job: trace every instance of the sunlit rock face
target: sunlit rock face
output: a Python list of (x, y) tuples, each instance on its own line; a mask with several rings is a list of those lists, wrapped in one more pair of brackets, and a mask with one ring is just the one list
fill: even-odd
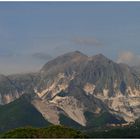
[(134, 121), (140, 117), (140, 78), (138, 73), (135, 69), (124, 64), (118, 64), (110, 60), (101, 54), (89, 57), (77, 51), (60, 56), (44, 65), (44, 67), (36, 74), (32, 74), (13, 76), (9, 76), (4, 78), (0, 78), (0, 104), (6, 104), (14, 100), (24, 94), (31, 94), (31, 102), (42, 115), (49, 121), (54, 124), (60, 124), (60, 114), (64, 114), (76, 122), (82, 125), (82, 126), (86, 126), (87, 122), (85, 112), (90, 112), (96, 115), (100, 114), (104, 112), (108, 112), (117, 118), (124, 120), (129, 123)]
[(83, 88), (85, 92), (87, 95), (90, 94), (92, 95), (94, 93), (95, 85), (88, 83), (87, 82), (84, 86), (84, 88)]
[(53, 124), (57, 124), (56, 125), (60, 124), (59, 117), (59, 111), (55, 104), (53, 104), (47, 101), (44, 101), (40, 99), (35, 98), (35, 99), (32, 100), (32, 103), (36, 108), (39, 112), (41, 112), (44, 118)]

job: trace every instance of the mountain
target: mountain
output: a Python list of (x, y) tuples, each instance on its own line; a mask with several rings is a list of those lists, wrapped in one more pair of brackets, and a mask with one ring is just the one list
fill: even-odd
[(24, 94), (32, 94), (33, 96), (34, 90), (33, 92), (34, 81), (36, 80), (34, 80), (36, 76), (36, 74), (25, 74), (19, 75), (20, 74), (16, 75), (12, 75), (8, 76), (0, 75), (0, 104), (2, 105), (7, 104), (22, 96)]
[(9, 105), (17, 99), (19, 99), (24, 95), (30, 96), (30, 103), (44, 118), (46, 120), (53, 124), (61, 124), (68, 125), (72, 127), (83, 127), (87, 128), (92, 127), (100, 127), (108, 125), (119, 125), (117, 124), (126, 125), (135, 122), (136, 119), (140, 118), (140, 78), (138, 72), (139, 70), (129, 66), (125, 64), (118, 64), (107, 58), (101, 54), (89, 57), (78, 51), (74, 51), (60, 56), (46, 63), (38, 73), (32, 73), (21, 75), (11, 75), (7, 76), (1, 75), (0, 78), (0, 104), (4, 107), (6, 104)]

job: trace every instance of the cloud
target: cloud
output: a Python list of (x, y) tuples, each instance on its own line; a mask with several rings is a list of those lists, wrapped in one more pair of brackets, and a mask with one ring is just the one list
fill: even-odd
[(117, 62), (119, 63), (123, 63), (127, 64), (131, 66), (140, 65), (140, 55), (137, 55), (131, 52), (127, 51), (125, 52), (123, 52), (119, 54)]
[(38, 52), (33, 54), (32, 53), (32, 57), (36, 59), (43, 60), (48, 60), (52, 59), (52, 56), (46, 53)]
[(72, 40), (72, 41), (77, 44), (80, 45), (84, 46), (88, 46), (101, 47), (102, 45), (100, 41), (99, 41), (95, 38), (85, 38), (77, 37)]

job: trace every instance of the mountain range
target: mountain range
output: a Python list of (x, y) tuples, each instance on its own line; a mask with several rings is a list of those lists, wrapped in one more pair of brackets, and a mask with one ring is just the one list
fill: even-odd
[(0, 75), (0, 115), (0, 131), (4, 131), (10, 129), (27, 125), (39, 126), (43, 126), (51, 124), (55, 124), (56, 125), (60, 124), (65, 125), (76, 128), (100, 127), (105, 126), (127, 125), (134, 122), (140, 118), (140, 67), (131, 67), (125, 64), (119, 64), (105, 57), (104, 55), (100, 54), (90, 57), (78, 51), (74, 51), (60, 56), (48, 62), (43, 66), (41, 70), (36, 73), (21, 74), (9, 75)]

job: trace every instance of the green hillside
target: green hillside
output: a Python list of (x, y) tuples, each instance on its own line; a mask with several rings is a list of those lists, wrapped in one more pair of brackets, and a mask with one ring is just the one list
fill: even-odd
[(89, 138), (140, 138), (140, 119), (139, 119), (133, 124), (131, 124), (127, 126), (123, 126), (109, 127), (102, 127), (97, 129), (93, 128), (89, 130), (86, 130), (86, 133)]
[(22, 97), (16, 100), (15, 101), (3, 106), (0, 106), (0, 132), (15, 128), (20, 127), (26, 126), (30, 126), (39, 127), (48, 126), (50, 123), (46, 121), (43, 117), (34, 107), (28, 100), (28, 97), (24, 96), (22, 96)]
[(93, 131), (89, 131), (89, 133), (87, 130), (87, 135), (91, 138), (140, 138), (140, 127), (138, 127), (134, 125), (133, 126), (121, 127), (106, 129), (108, 128), (104, 129), (96, 130), (94, 129)]
[(67, 116), (62, 114), (60, 114), (60, 117), (59, 121), (60, 119), (60, 124), (61, 124), (65, 126), (69, 127), (80, 130), (83, 129), (84, 129), (84, 127), (73, 120)]
[(118, 124), (125, 123), (125, 121), (124, 120), (120, 120), (115, 117), (111, 114), (107, 112), (104, 112), (98, 115), (96, 115), (90, 112), (85, 112), (85, 116), (87, 121), (87, 127), (85, 128), (89, 129), (95, 127), (95, 128), (98, 127), (102, 127), (107, 125), (108, 124)]
[(50, 126), (46, 128), (31, 128), (33, 127), (18, 128), (13, 130), (0, 135), (0, 138), (86, 138), (86, 135), (82, 133), (81, 132), (67, 127), (61, 126)]

